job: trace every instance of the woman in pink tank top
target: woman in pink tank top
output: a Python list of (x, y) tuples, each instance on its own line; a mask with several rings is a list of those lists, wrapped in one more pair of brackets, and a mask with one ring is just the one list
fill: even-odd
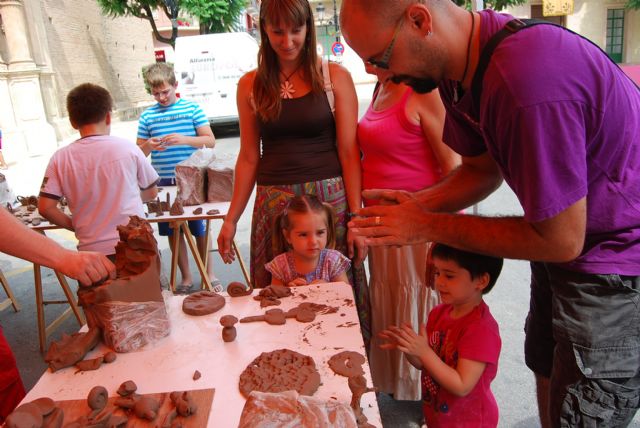
[[(369, 108), (359, 123), (357, 133), (358, 141), (362, 154), (362, 175), (363, 189), (390, 189), (414, 192), (433, 185), (452, 170), (460, 161), (458, 156), (442, 142), (442, 136), (445, 111), (437, 91), (422, 95), (414, 93), (408, 86), (385, 81), (378, 86)], [(398, 350), (380, 350), (377, 333), (392, 325), (399, 325), (409, 322), (417, 331), (419, 324), (426, 324), (428, 311), (439, 302), (435, 290), (427, 286), (426, 271), (429, 244), (417, 244), (398, 247), (375, 246), (369, 248), (370, 290), (372, 321), (372, 338), (369, 359), (373, 382), (379, 391), (391, 394), (398, 400), (420, 400), (420, 372), (410, 365)], [(365, 205), (373, 205), (376, 201), (364, 200)], [(375, 69), (367, 66), (367, 71), (375, 75)]]

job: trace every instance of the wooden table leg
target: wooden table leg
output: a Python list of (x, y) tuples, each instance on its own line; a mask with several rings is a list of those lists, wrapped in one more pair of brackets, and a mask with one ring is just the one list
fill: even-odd
[(38, 332), (39, 344), (40, 352), (44, 353), (46, 345), (46, 328), (44, 314), (44, 308), (40, 265), (34, 263), (33, 267), (34, 271), (34, 279), (36, 303)]
[(80, 326), (84, 325), (86, 322), (84, 315), (77, 304), (77, 301), (66, 280), (65, 276), (57, 271), (54, 271), (57, 278), (60, 284), (67, 299), (71, 309), (75, 316)]
[(250, 280), (249, 275), (246, 268), (243, 260), (240, 253), (234, 238), (234, 240), (232, 240), (232, 248), (235, 253), (236, 257), (237, 260), (240, 265), (243, 274), (247, 285), (249, 286), (250, 284)]
[[(204, 248), (200, 254), (204, 254), (205, 256), (203, 263), (204, 268), (205, 272), (208, 272), (209, 247), (210, 239), (210, 220), (207, 218), (206, 223), (205, 233)], [(201, 282), (201, 289), (205, 290), (205, 282), (203, 279)], [(208, 273), (207, 276), (208, 278)]]
[(173, 228), (173, 237), (174, 235), (173, 244), (171, 250), (172, 251), (171, 262), (171, 266), (169, 282), (171, 291), (175, 293), (176, 287), (176, 274), (178, 262), (178, 258), (180, 249), (179, 241), (180, 243), (180, 236), (181, 224), (184, 222), (175, 222), (177, 227)]
[(208, 290), (213, 291), (212, 286), (207, 274), (206, 268), (199, 253), (195, 240), (191, 234), (186, 222), (182, 222), (181, 227), (183, 231), (188, 245), (193, 255), (196, 264), (201, 275), (202, 280), (205, 284)]
[(21, 308), (10, 287), (6, 278), (0, 269), (0, 282), (6, 293), (8, 298), (1, 302), (0, 303), (0, 311), (11, 305), (13, 306), (15, 312), (19, 312)]

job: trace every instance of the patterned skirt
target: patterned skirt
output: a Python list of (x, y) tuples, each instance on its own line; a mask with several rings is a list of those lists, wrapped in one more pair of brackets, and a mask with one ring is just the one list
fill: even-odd
[[(283, 209), (289, 199), (297, 195), (309, 194), (317, 196), (321, 201), (329, 203), (333, 206), (337, 218), (336, 233), (336, 249), (348, 257), (346, 239), (348, 206), (342, 176), (319, 181), (290, 185), (257, 185), (255, 202), (252, 219), (250, 262), (251, 279), (254, 287), (261, 288), (271, 284), (271, 275), (265, 268), (265, 264), (273, 259), (276, 255), (272, 240), (272, 232), (274, 219)], [(347, 274), (354, 291), (354, 297), (367, 350), (370, 338), (370, 310), (369, 293), (364, 266), (352, 266)]]

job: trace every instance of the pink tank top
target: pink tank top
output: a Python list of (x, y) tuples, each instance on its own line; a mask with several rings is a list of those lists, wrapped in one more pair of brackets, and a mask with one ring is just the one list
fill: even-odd
[[(424, 135), (420, 126), (410, 122), (405, 113), (405, 107), (410, 96), (413, 92), (411, 88), (407, 88), (406, 92), (398, 103), (381, 111), (373, 111), (373, 101), (359, 123), (357, 131), (358, 140), (362, 154), (362, 183), (363, 189), (385, 189), (404, 190), (412, 192), (420, 190), (437, 182), (441, 177), (441, 171), (430, 144)], [(365, 205), (371, 205), (373, 201), (365, 201)]]

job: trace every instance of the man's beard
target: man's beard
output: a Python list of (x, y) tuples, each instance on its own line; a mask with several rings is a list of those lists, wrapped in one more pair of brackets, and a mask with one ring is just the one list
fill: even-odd
[(418, 78), (407, 75), (396, 75), (391, 77), (391, 81), (397, 84), (403, 83), (412, 88), (416, 93), (421, 94), (429, 93), (438, 87), (438, 83), (434, 79), (428, 78)]

